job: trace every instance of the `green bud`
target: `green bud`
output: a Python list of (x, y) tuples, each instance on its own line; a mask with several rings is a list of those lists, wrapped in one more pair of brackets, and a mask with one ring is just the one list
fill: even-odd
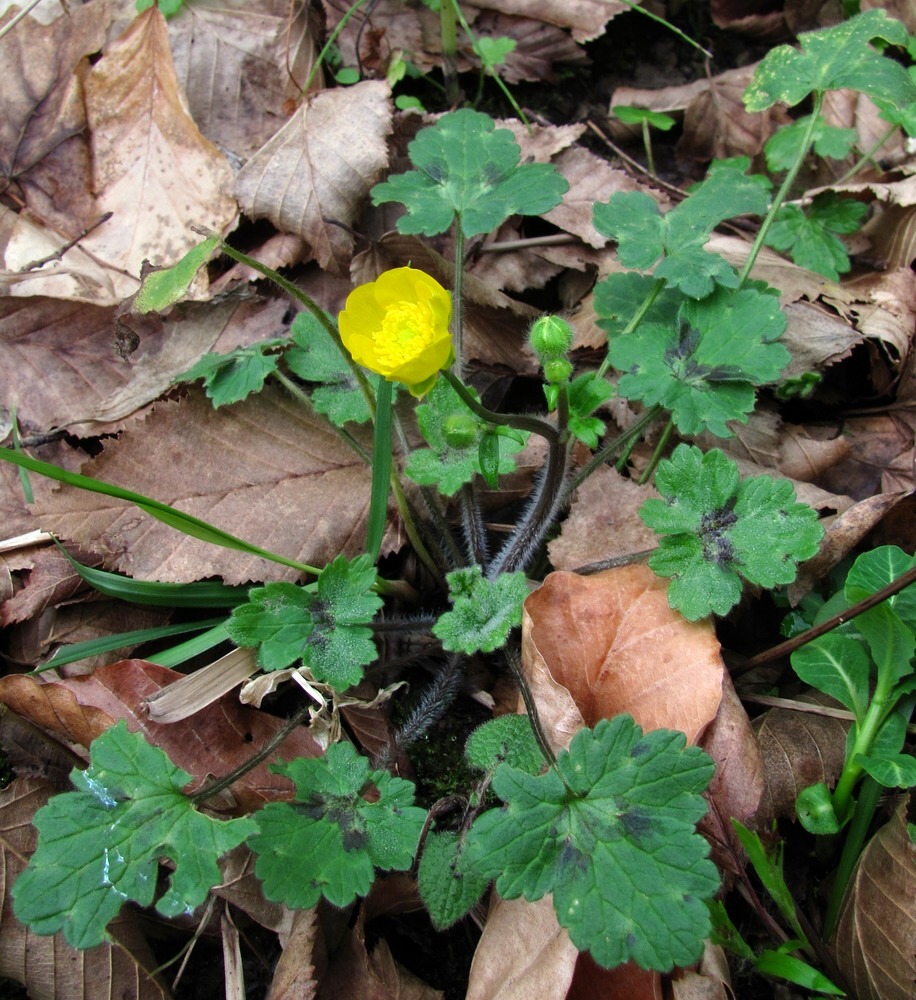
[(545, 361), (543, 365), (545, 379), (552, 384), (559, 384), (567, 381), (571, 375), (573, 370), (572, 364), (565, 358), (560, 357)]
[(478, 438), (480, 423), (472, 414), (454, 414), (446, 418), (443, 430), (444, 438), (449, 446), (455, 448), (466, 448), (473, 444)]
[(548, 315), (542, 317), (535, 321), (530, 330), (529, 341), (533, 349), (542, 363), (552, 359), (564, 358), (572, 346), (573, 334), (569, 324), (559, 316)]

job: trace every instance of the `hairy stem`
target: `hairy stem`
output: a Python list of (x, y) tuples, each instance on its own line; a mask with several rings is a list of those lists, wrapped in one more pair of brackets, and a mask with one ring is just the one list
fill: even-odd
[(482, 419), (492, 424), (512, 427), (516, 429), (534, 433), (544, 438), (549, 442), (559, 442), (559, 432), (553, 425), (539, 418), (518, 414), (502, 414), (491, 411), (480, 404), (471, 394), (460, 379), (452, 371), (445, 370), (441, 373), (449, 383), (469, 409)]

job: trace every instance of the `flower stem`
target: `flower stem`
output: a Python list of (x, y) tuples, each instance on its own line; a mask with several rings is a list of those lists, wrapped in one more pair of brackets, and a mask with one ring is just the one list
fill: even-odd
[(788, 172), (761, 224), (744, 266), (739, 277), (739, 288), (745, 284), (764, 244), (769, 231), (778, 213), (789, 194), (801, 167), (811, 148), (824, 99), (824, 91), (815, 91), (812, 112), (803, 139), (798, 157)]
[(372, 464), (372, 485), (367, 529), (366, 550), (374, 563), (378, 558), (387, 518), (387, 507), (391, 476), (392, 408), (392, 384), (380, 375), (378, 382)]
[(559, 441), (559, 433), (555, 427), (542, 419), (520, 414), (502, 414), (491, 411), (481, 405), (468, 390), (460, 379), (452, 372), (448, 370), (443, 370), (442, 374), (469, 409), (482, 419), (492, 424), (512, 427), (516, 429), (534, 433), (544, 438), (549, 442)]
[[(464, 249), (465, 239), (460, 217), (456, 216), (454, 224), (454, 247), (452, 321), (452, 333), (455, 356), (454, 370), (459, 378), (463, 378), (463, 311), (464, 261)], [(449, 4), (442, 3), (443, 10)]]
[(649, 410), (630, 428), (602, 446), (585, 467), (572, 479), (567, 488), (566, 493), (570, 493), (577, 488), (594, 472), (629, 442), (637, 437), (650, 424), (656, 419), (663, 409), (659, 404)]
[(638, 480), (638, 485), (645, 485), (651, 477), (663, 455), (674, 429), (674, 421), (670, 417), (658, 441), (648, 464)]

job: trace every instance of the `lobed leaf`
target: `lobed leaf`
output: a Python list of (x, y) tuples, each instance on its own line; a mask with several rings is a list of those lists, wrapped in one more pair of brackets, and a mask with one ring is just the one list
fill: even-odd
[(373, 205), (399, 201), (407, 207), (407, 214), (397, 221), (400, 233), (433, 236), (446, 231), (456, 217), (466, 237), (491, 232), (512, 214), (536, 215), (544, 213), (557, 206), (568, 189), (568, 183), (551, 164), (520, 163), (520, 150), (510, 130), (497, 128), (490, 117), (468, 108), (443, 115), (435, 125), (421, 130), (409, 146), (409, 155), (415, 169), (389, 178), (372, 189)]
[(377, 651), (368, 625), (382, 604), (381, 598), (370, 590), (376, 579), (375, 570), (367, 554), (350, 561), (341, 555), (321, 571), (315, 584), (303, 586), (285, 582), (273, 582), (250, 590), (248, 603), (235, 608), (226, 626), (230, 636), (239, 646), (258, 646), (258, 663), (266, 672), (284, 669), (300, 661), (306, 665), (315, 679), (329, 684), (341, 691), (360, 681), (363, 667), (377, 659)]
[(901, 107), (916, 100), (916, 87), (900, 64), (880, 54), (870, 43), (876, 38), (902, 47), (907, 44), (907, 31), (902, 23), (889, 17), (884, 9), (874, 8), (833, 26), (801, 35), (798, 49), (783, 44), (771, 50), (758, 65), (743, 98), (747, 110), (752, 113), (763, 111), (780, 101), (791, 108), (811, 94), (847, 88), (860, 91), (875, 100), (887, 101)]
[(493, 878), (502, 897), (535, 900), (552, 891), (558, 919), (578, 948), (589, 951), (598, 964), (610, 968), (631, 959), (644, 968), (663, 970), (693, 962), (701, 952), (710, 925), (706, 902), (719, 886), (718, 873), (695, 826), (707, 808), (701, 794), (715, 771), (713, 761), (698, 747), (685, 748), (685, 735), (660, 729), (644, 734), (630, 716), (622, 715), (575, 734), (568, 750), (559, 753), (556, 768), (536, 777), (503, 763), (497, 770), (492, 786), (507, 805), (479, 816), (469, 833), (468, 864)]
[(262, 389), (268, 377), (277, 370), (280, 357), (277, 349), (285, 344), (285, 340), (276, 339), (238, 348), (226, 354), (207, 353), (189, 370), (173, 381), (191, 382), (201, 379), (206, 393), (214, 408), (241, 401)]
[(493, 580), (484, 577), (478, 565), (451, 571), (446, 578), (449, 585), (452, 610), (443, 614), (432, 630), (446, 650), (471, 654), (478, 651), (491, 652), (504, 644), (511, 629), (521, 624), (522, 605), (528, 593), (527, 584), (523, 572), (501, 573)]
[(483, 724), (473, 731), (468, 739), (465, 751), (466, 756), (471, 766), (492, 773), (500, 764), (505, 763), (531, 774), (538, 774), (544, 766), (544, 756), (538, 744), (527, 716), (510, 714), (498, 717)]
[(659, 463), (655, 483), (664, 500), (647, 499), (638, 512), (643, 522), (663, 536), (648, 565), (659, 575), (673, 577), (669, 589), (669, 603), (691, 621), (713, 613), (726, 614), (741, 596), (742, 580), (770, 588), (793, 581), (797, 562), (815, 554), (823, 533), (814, 510), (797, 502), (790, 482), (766, 476), (739, 479), (737, 465), (716, 448), (704, 454), (699, 448), (681, 443), (669, 459)]
[(735, 291), (720, 287), (714, 294), (698, 302), (686, 301), (681, 308), (677, 324), (642, 323), (637, 334), (611, 338), (608, 358), (622, 374), (617, 391), (626, 398), (639, 400), (648, 406), (659, 404), (667, 408), (680, 431), (691, 436), (707, 430), (721, 437), (733, 436), (726, 423), (731, 420), (746, 422), (755, 402), (754, 386), (775, 381), (790, 359), (789, 351), (777, 342), (787, 323), (775, 297), (750, 287)]
[(299, 758), (272, 769), (293, 781), (296, 789), (293, 801), (267, 804), (258, 814), (258, 833), (248, 842), (257, 856), (256, 872), (267, 898), (301, 910), (315, 906), (322, 896), (339, 908), (368, 893), (377, 867), (386, 870), (405, 870), (411, 865), (427, 812), (413, 805), (414, 787), (410, 781), (397, 778), (382, 770), (370, 771), (368, 762), (348, 743), (332, 744), (323, 758)]
[(222, 879), (216, 860), (255, 832), (256, 824), (250, 819), (219, 820), (199, 813), (181, 790), (192, 778), (137, 733), (129, 733), (123, 720), (92, 742), (89, 768), (73, 771), (70, 778), (79, 791), (54, 796), (35, 816), (34, 823), (39, 832), (39, 843), (29, 865), (13, 886), (14, 913), (37, 933), (45, 935), (62, 930), (69, 944), (79, 948), (92, 948), (105, 940), (105, 928), (128, 900), (146, 907), (153, 902), (157, 885), (159, 858), (166, 856), (176, 863), (166, 891), (156, 902), (156, 909), (167, 918), (191, 912)]
[(854, 200), (841, 198), (834, 192), (825, 192), (815, 197), (807, 213), (798, 205), (784, 205), (779, 211), (766, 239), (767, 244), (780, 251), (787, 251), (796, 263), (835, 281), (850, 269), (849, 255), (845, 246), (835, 233), (851, 233), (858, 229), (867, 211), (867, 205)]

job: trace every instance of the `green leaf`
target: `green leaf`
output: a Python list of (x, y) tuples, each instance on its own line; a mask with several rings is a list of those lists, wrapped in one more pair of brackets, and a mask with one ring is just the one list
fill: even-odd
[(848, 233), (857, 230), (867, 211), (866, 204), (850, 199), (843, 199), (833, 192), (825, 192), (815, 197), (807, 213), (798, 205), (784, 205), (779, 211), (766, 239), (766, 243), (775, 249), (788, 252), (795, 263), (835, 281), (839, 279), (839, 275), (850, 270), (849, 256), (845, 246), (835, 233)]
[(801, 824), (808, 832), (818, 836), (830, 836), (840, 831), (842, 825), (834, 807), (833, 796), (823, 781), (804, 788), (798, 795), (795, 802), (797, 816)]
[(295, 345), (284, 353), (284, 362), (293, 374), (307, 382), (320, 383), (312, 392), (311, 401), (316, 411), (328, 417), (336, 426), (341, 427), (347, 422), (364, 423), (370, 419), (369, 405), (340, 349), (320, 321), (310, 312), (304, 311), (297, 314), (293, 321), (290, 332)]
[(675, 119), (666, 114), (648, 109), (634, 106), (616, 105), (611, 110), (614, 116), (624, 124), (640, 125), (645, 121), (651, 126), (662, 131), (668, 131), (676, 124)]
[(855, 620), (856, 629), (866, 638), (872, 657), (876, 663), (879, 683), (888, 680), (893, 683), (913, 672), (912, 661), (916, 648), (916, 635), (902, 620), (887, 602), (885, 602), (859, 615)]
[(626, 267), (647, 270), (662, 257), (653, 274), (692, 298), (700, 299), (710, 294), (717, 284), (735, 289), (738, 284), (737, 272), (721, 256), (703, 250), (714, 228), (724, 220), (742, 214), (765, 214), (769, 203), (769, 182), (765, 177), (745, 175), (749, 160), (738, 158), (719, 162), (712, 167), (707, 178), (692, 189), (688, 198), (663, 216), (653, 198), (642, 192), (617, 192), (608, 203), (594, 205), (594, 226), (604, 235), (617, 241), (619, 261)]
[(907, 31), (902, 23), (888, 17), (883, 9), (872, 9), (831, 27), (803, 34), (799, 37), (800, 50), (783, 44), (771, 50), (758, 65), (743, 98), (747, 110), (752, 113), (763, 111), (779, 101), (792, 108), (811, 94), (847, 88), (860, 91), (875, 100), (884, 100), (900, 107), (916, 100), (916, 87), (900, 64), (878, 53), (870, 43), (877, 38), (902, 47), (907, 44)]
[(340, 555), (320, 572), (316, 584), (305, 586), (284, 582), (274, 582), (251, 589), (248, 603), (235, 608), (226, 626), (230, 636), (239, 646), (258, 646), (258, 664), (266, 671), (275, 671), (303, 662), (316, 680), (325, 682), (342, 691), (360, 681), (363, 667), (378, 658), (369, 623), (382, 604), (381, 598), (370, 590), (376, 581), (376, 572), (368, 556), (362, 555), (351, 561)]
[[(642, 307), (648, 296), (655, 293), (656, 280), (650, 276), (631, 271), (627, 272), (615, 272), (596, 284), (594, 291), (594, 304), (598, 326), (612, 334), (622, 333)], [(658, 293), (642, 319), (641, 323), (673, 326), (676, 322), (678, 312), (685, 299), (684, 295), (675, 289), (666, 286)]]
[[(767, 140), (764, 149), (769, 171), (787, 171), (793, 167), (803, 152), (803, 144), (811, 116), (800, 117), (794, 124), (783, 126)], [(843, 159), (848, 155), (859, 137), (855, 129), (846, 129), (829, 125), (823, 117), (819, 116), (813, 135), (813, 147), (818, 156), (824, 158)]]
[(468, 739), (465, 751), (467, 759), (473, 767), (493, 773), (500, 764), (504, 763), (533, 775), (538, 774), (543, 768), (545, 759), (535, 737), (528, 717), (524, 715), (504, 715), (483, 724), (473, 731)]
[(490, 70), (504, 63), (508, 55), (517, 48), (517, 43), (514, 39), (503, 36), (496, 37), (488, 36), (479, 36), (474, 40), (473, 49), (479, 57), (484, 68)]
[(217, 859), (256, 831), (256, 824), (250, 819), (219, 820), (199, 813), (181, 790), (192, 777), (171, 763), (163, 751), (147, 743), (140, 734), (130, 734), (122, 720), (91, 743), (89, 768), (72, 772), (71, 781), (80, 790), (55, 796), (35, 814), (34, 823), (39, 832), (38, 846), (28, 866), (12, 887), (15, 916), (38, 934), (49, 935), (61, 930), (72, 947), (91, 948), (105, 941), (105, 928), (128, 900), (146, 907), (153, 902), (157, 886), (159, 858), (168, 857), (176, 864), (165, 893), (157, 900), (156, 909), (167, 918), (189, 913), (203, 901), (211, 887), (222, 882)]
[(598, 377), (596, 372), (589, 372), (579, 376), (570, 383), (567, 390), (569, 411), (568, 428), (573, 435), (592, 449), (597, 448), (599, 436), (604, 433), (605, 425), (599, 418), (591, 416), (596, 409), (613, 397), (614, 393), (613, 386), (603, 378)]
[(794, 897), (785, 880), (783, 865), (783, 845), (781, 840), (775, 849), (770, 851), (765, 847), (758, 833), (747, 828), (733, 817), (731, 822), (754, 870), (764, 887), (792, 928), (797, 931), (798, 925)]
[(544, 213), (557, 206), (568, 189), (568, 183), (551, 164), (520, 163), (520, 149), (509, 129), (497, 129), (490, 116), (467, 109), (445, 114), (434, 126), (422, 129), (408, 147), (414, 170), (394, 176), (371, 189), (373, 203), (400, 202), (407, 207), (407, 215), (397, 221), (401, 233), (432, 236), (445, 232), (457, 216), (465, 237), (491, 232), (512, 214), (535, 215)]
[(818, 970), (799, 958), (769, 949), (763, 951), (754, 962), (758, 972), (783, 979), (806, 989), (835, 996), (847, 995)]
[(484, 578), (478, 565), (451, 571), (446, 578), (449, 586), (452, 610), (443, 614), (432, 630), (446, 650), (471, 654), (478, 651), (491, 652), (504, 644), (511, 629), (521, 624), (522, 605), (529, 592), (523, 572), (501, 573), (493, 580)]
[(370, 771), (369, 764), (349, 743), (332, 744), (323, 758), (299, 758), (271, 769), (294, 782), (296, 790), (292, 801), (269, 803), (257, 813), (258, 833), (248, 842), (257, 856), (256, 872), (267, 898), (301, 910), (315, 906), (321, 896), (340, 908), (369, 892), (376, 870), (405, 870), (411, 865), (427, 812), (413, 805), (414, 785), (383, 770)]
[(556, 768), (536, 777), (503, 763), (494, 775), (493, 788), (507, 805), (477, 818), (469, 835), (469, 864), (494, 879), (502, 897), (535, 900), (552, 891), (558, 918), (579, 950), (587, 950), (602, 967), (613, 967), (631, 959), (644, 968), (663, 970), (692, 963), (700, 954), (711, 923), (705, 902), (719, 886), (717, 868), (707, 857), (708, 846), (694, 827), (707, 809), (701, 795), (715, 770), (712, 761), (699, 747), (686, 747), (684, 734), (659, 729), (645, 734), (626, 714), (576, 733), (568, 750), (559, 752)]
[(417, 873), (420, 895), (428, 911), (434, 927), (440, 931), (447, 929), (467, 913), (481, 897), (489, 883), (489, 878), (474, 871), (465, 871), (462, 863), (465, 853), (465, 840), (452, 831), (430, 833), (426, 840)]
[[(916, 565), (916, 555), (910, 555), (897, 546), (888, 545), (875, 548), (863, 553), (857, 557), (846, 578), (844, 592), (848, 606), (858, 603), (890, 584)], [(916, 582), (889, 598), (887, 604), (907, 626), (916, 632)]]
[(158, 8), (167, 19), (178, 13), (184, 4), (185, 0), (153, 0), (137, 0), (136, 5), (136, 10), (140, 13), (152, 6), (156, 1)]
[[(490, 425), (474, 416), (445, 379), (439, 379), (422, 404), (416, 410), (419, 427), (430, 448), (412, 451), (404, 472), (418, 485), (434, 485), (444, 496), (452, 496), (466, 483), (470, 483), (476, 475), (485, 473), (481, 464), (480, 447), (485, 436), (491, 437), (490, 447), (495, 449), (497, 475), (515, 471), (516, 466), (511, 456), (522, 449), (528, 437), (528, 433), (514, 432), (510, 435), (486, 433)], [(476, 400), (477, 394), (470, 390)]]
[(684, 302), (677, 324), (642, 323), (636, 333), (611, 338), (608, 355), (614, 367), (623, 372), (618, 384), (619, 395), (651, 405), (659, 404), (668, 409), (682, 434), (695, 435), (707, 430), (723, 438), (733, 434), (726, 424), (731, 420), (746, 422), (755, 402), (754, 386), (774, 381), (790, 359), (789, 351), (777, 341), (787, 324), (776, 298), (750, 287), (738, 291), (719, 289), (705, 300)]
[[(141, 286), (134, 299), (134, 310), (140, 314), (165, 311), (184, 297), (198, 272), (210, 259), (222, 241), (218, 235), (213, 235), (191, 249), (175, 264), (170, 267), (151, 271), (143, 277)], [(159, 6), (166, 18), (176, 12), (181, 4), (181, 0), (173, 4), (174, 10), (168, 11), (161, 2)], [(151, 0), (147, 6), (153, 5)]]
[(852, 636), (829, 633), (812, 641), (791, 654), (792, 667), (801, 680), (836, 699), (855, 715), (859, 723), (864, 718), (869, 702), (869, 682), (871, 670), (871, 661), (861, 642)]
[(884, 787), (908, 789), (916, 786), (916, 758), (908, 754), (900, 754), (884, 757), (860, 754), (856, 759), (863, 769)]
[(713, 613), (725, 615), (741, 596), (742, 579), (769, 589), (795, 579), (797, 561), (814, 556), (823, 533), (814, 510), (796, 501), (792, 483), (767, 476), (739, 478), (737, 465), (716, 448), (704, 454), (698, 447), (680, 444), (669, 459), (659, 462), (655, 483), (663, 499), (646, 500), (638, 512), (643, 522), (663, 536), (648, 564), (657, 574), (673, 578), (668, 591), (669, 603), (691, 621)]
[(207, 353), (189, 370), (175, 378), (172, 382), (191, 382), (199, 379), (203, 380), (205, 392), (215, 408), (238, 402), (261, 390), (267, 378), (277, 370), (280, 358), (277, 349), (288, 341), (277, 339), (235, 349), (227, 354)]

